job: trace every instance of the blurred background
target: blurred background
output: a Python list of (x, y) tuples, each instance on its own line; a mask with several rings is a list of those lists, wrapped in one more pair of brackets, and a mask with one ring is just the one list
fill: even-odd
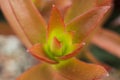
[[(109, 71), (110, 75), (107, 79), (106, 77), (105, 80), (120, 80), (120, 0), (113, 0), (114, 4), (114, 6), (112, 11), (110, 15), (103, 25), (99, 30), (94, 36), (91, 40), (91, 42), (88, 48), (85, 52), (83, 51), (85, 54), (81, 54), (76, 57), (79, 58), (79, 59), (87, 62), (91, 62), (102, 65)], [(33, 65), (37, 64), (38, 62), (37, 60), (33, 58), (30, 54), (27, 53), (25, 48), (18, 38), (17, 37), (14, 32), (9, 26), (9, 25), (3, 15), (1, 11), (0, 12), (0, 80), (15, 80), (18, 75), (19, 75), (29, 68)]]

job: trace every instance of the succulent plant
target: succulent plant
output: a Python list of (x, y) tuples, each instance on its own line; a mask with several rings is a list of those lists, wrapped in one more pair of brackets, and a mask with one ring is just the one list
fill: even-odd
[[(106, 13), (110, 10), (111, 4), (111, 0), (87, 0), (89, 1), (81, 0), (72, 0), (71, 5), (66, 9), (64, 8), (67, 8), (63, 6), (60, 10), (60, 5), (53, 4), (51, 11), (51, 14), (49, 19), (48, 24), (36, 8), (32, 0), (0, 0), (0, 5), (3, 12), (6, 18), (11, 25), (11, 26), (26, 46), (28, 48), (28, 52), (29, 52), (38, 59), (44, 62), (42, 63), (41, 63), (32, 68), (24, 73), (21, 77), (18, 78), (18, 80), (70, 80), (96, 80), (104, 76), (108, 75), (107, 71), (102, 67), (98, 65), (94, 64), (91, 64), (83, 62), (75, 58), (75, 57), (81, 50), (87, 42), (89, 38), (95, 30), (98, 25), (100, 25)], [(57, 1), (61, 2), (63, 1), (57, 0), (53, 0), (54, 3), (57, 3)], [(62, 10), (61, 9), (66, 10), (63, 15), (62, 14)], [(59, 9), (56, 7), (59, 6)]]

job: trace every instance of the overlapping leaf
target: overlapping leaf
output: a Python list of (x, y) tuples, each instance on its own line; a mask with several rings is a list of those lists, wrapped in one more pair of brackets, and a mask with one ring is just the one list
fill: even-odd
[(96, 0), (86, 0), (88, 1), (84, 0), (72, 0), (72, 4), (70, 8), (67, 12), (65, 16), (65, 22), (67, 23), (76, 17), (88, 10), (89, 10), (95, 6), (95, 4)]
[[(85, 37), (89, 37), (89, 34), (95, 29), (98, 24), (100, 24), (101, 20), (104, 16), (107, 11), (109, 10), (110, 6), (108, 6), (105, 2), (104, 5), (100, 3), (98, 3), (102, 6), (94, 7), (96, 4), (95, 0), (87, 0), (89, 1), (81, 0), (74, 0), (73, 4), (68, 12), (65, 17), (65, 22), (68, 23), (65, 27), (64, 22), (61, 17), (60, 14), (60, 12), (56, 9), (58, 8), (53, 7), (52, 13), (50, 18), (48, 30), (46, 24), (46, 23), (42, 17), (36, 9), (31, 0), (0, 0), (1, 8), (3, 11), (8, 20), (9, 21), (16, 32), (24, 42), (28, 48), (37, 43), (37, 45), (35, 45), (31, 48), (29, 50), (32, 54), (33, 55), (39, 59), (50, 63), (58, 63), (54, 60), (54, 56), (56, 59), (56, 54), (55, 56), (49, 52), (45, 52), (44, 43), (47, 42), (46, 40), (50, 38), (45, 38), (47, 33), (47, 37), (49, 37), (54, 30), (58, 30), (59, 31), (53, 34), (55, 35), (52, 34), (52, 38), (63, 38), (61, 39), (65, 40), (65, 46), (67, 43), (67, 48), (66, 48), (66, 46), (64, 50), (71, 46), (72, 42), (72, 40), (70, 40), (70, 46), (69, 44), (66, 38), (67, 37), (63, 37), (63, 33), (65, 32), (65, 28), (66, 28), (68, 32), (69, 33), (73, 32), (73, 43), (77, 43), (81, 44), (83, 40), (88, 39)], [(95, 80), (102, 77), (107, 75), (107, 73), (105, 69), (97, 65), (89, 64), (79, 61), (76, 59), (72, 58), (72, 59), (68, 59), (68, 58), (71, 58), (71, 54), (67, 56), (68, 60), (62, 61), (62, 60), (58, 61), (61, 63), (54, 65), (55, 71), (55, 73), (60, 75), (61, 80)], [(22, 75), (18, 80), (53, 80), (55, 79), (56, 80), (52, 72), (48, 67), (48, 65), (42, 64), (44, 65), (39, 65), (31, 69)], [(61, 55), (64, 56), (66, 59), (66, 55), (64, 54)], [(61, 37), (58, 36), (62, 34), (62, 37), (60, 36)], [(57, 59), (59, 60), (60, 58), (59, 59), (57, 55)], [(83, 9), (83, 6), (87, 6), (85, 7)], [(59, 32), (60, 32), (59, 35), (57, 35), (58, 33)], [(47, 41), (49, 42), (51, 42), (51, 41)], [(57, 43), (54, 44), (57, 45)], [(69, 49), (73, 49), (71, 48), (69, 48)], [(56, 36), (58, 37), (53, 37)]]
[(88, 1), (82, 0), (72, 0), (72, 4), (70, 8), (65, 15), (65, 22), (67, 23), (76, 17), (91, 9), (98, 6), (111, 6), (112, 5), (112, 1), (114, 0), (86, 0)]
[(66, 31), (65, 30), (65, 25), (62, 19), (62, 16), (61, 16), (59, 11), (58, 10), (55, 6), (54, 4), (53, 7), (50, 18), (49, 23), (48, 27), (49, 25), (48, 30), (48, 34), (52, 33), (50, 32), (57, 29), (58, 30)]
[(30, 69), (26, 72), (21, 75), (17, 80), (52, 80), (53, 79), (51, 71), (49, 67), (44, 64), (39, 64), (35, 66)]
[(66, 61), (62, 63), (62, 62), (59, 64), (54, 66), (58, 69), (57, 70), (60, 74), (61, 75), (68, 79), (69, 80), (95, 80), (99, 79), (108, 75), (108, 74), (104, 68), (98, 65), (90, 64), (85, 63), (76, 59), (73, 59)]
[(53, 70), (50, 65), (49, 67), (48, 65), (43, 63), (44, 64), (39, 64), (35, 66), (34, 66), (30, 69), (24, 73), (18, 78), (16, 79), (19, 80), (69, 80), (65, 78), (64, 77), (59, 75), (56, 71), (53, 71)]
[(9, 3), (8, 4), (8, 0), (0, 0), (0, 4), (1, 8), (4, 13), (4, 14), (7, 18), (9, 22), (11, 25), (11, 26), (16, 33), (21, 39), (26, 46), (28, 47), (32, 46), (31, 45), (30, 41), (29, 41), (21, 28), (21, 27), (17, 21), (13, 12)]
[(29, 52), (34, 56), (40, 60), (53, 64), (57, 63), (57, 61), (55, 61), (49, 58), (51, 56), (48, 56), (45, 52), (43, 48), (43, 45), (39, 44), (36, 44), (36, 45), (29, 49)]
[(104, 16), (107, 11), (109, 10), (110, 6), (105, 6), (101, 7), (98, 7), (94, 8), (82, 15), (81, 15), (74, 19), (68, 24), (67, 25), (67, 30), (69, 31), (73, 31), (74, 33), (74, 40), (72, 40), (76, 43), (80, 43), (82, 41), (91, 34), (93, 34), (91, 33), (95, 30), (96, 26), (98, 26), (101, 22), (101, 18), (102, 20)]
[[(32, 0), (1, 0), (0, 2), (2, 3), (1, 6), (1, 7), (4, 12), (6, 17), (10, 17), (6, 19), (8, 19), (8, 21), (9, 21), (16, 32), (20, 37), (23, 41), (24, 39), (24, 43), (29, 43), (29, 45), (37, 43), (41, 43), (45, 42), (46, 36), (46, 24), (44, 20), (40, 14), (38, 12), (33, 5), (34, 4), (30, 1)], [(28, 47), (28, 44), (27, 45)]]

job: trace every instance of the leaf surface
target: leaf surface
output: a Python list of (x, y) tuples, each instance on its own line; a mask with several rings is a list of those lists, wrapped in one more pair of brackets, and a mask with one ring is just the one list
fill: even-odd
[(56, 65), (56, 67), (58, 71), (59, 74), (63, 76), (69, 80), (95, 80), (99, 79), (108, 75), (107, 71), (102, 67), (98, 65), (85, 63), (76, 59), (72, 59), (68, 61), (67, 61), (64, 63), (61, 62), (61, 64)]
[(36, 65), (31, 68), (22, 74), (17, 80), (69, 80), (65, 78), (56, 73), (56, 71), (53, 71), (50, 65), (49, 67), (47, 64), (40, 64)]
[(54, 4), (53, 6), (50, 18), (49, 23), (48, 31), (48, 35), (54, 30), (59, 30), (64, 31), (65, 29), (65, 25), (63, 21), (62, 16), (61, 16), (59, 11)]
[(30, 69), (21, 75), (17, 80), (52, 80), (52, 74), (49, 68), (49, 67), (44, 64), (39, 64), (35, 66)]
[(96, 6), (112, 6), (113, 0), (96, 0)]
[(73, 20), (69, 23), (67, 25), (67, 29), (69, 32), (73, 31), (74, 32), (74, 36), (73, 39), (74, 37), (73, 41), (76, 43), (79, 43), (83, 41), (89, 36), (93, 33), (91, 32), (94, 32), (95, 28), (101, 23), (101, 21), (104, 17), (105, 13), (109, 10), (110, 6), (105, 6), (101, 7), (97, 7), (90, 10), (82, 15), (79, 16)]
[[(37, 10), (33, 4), (31, 0), (1, 0), (1, 3), (3, 3), (1, 6), (3, 11), (6, 16), (6, 17), (12, 26), (15, 30), (17, 34), (21, 36), (22, 39), (22, 36), (26, 38), (27, 39), (29, 39), (26, 41), (30, 41), (28, 42), (32, 44), (39, 43), (44, 43), (46, 39), (46, 24), (44, 20)], [(14, 19), (14, 20), (10, 20), (10, 19)], [(4, 5), (6, 4), (9, 6)], [(12, 15), (12, 17), (9, 16)], [(15, 24), (14, 22), (15, 21)]]
[(22, 41), (25, 45), (27, 47), (31, 47), (32, 46), (26, 35), (24, 33), (23, 29), (21, 29), (21, 27), (17, 20), (16, 19), (15, 15), (14, 14), (8, 1), (9, 0), (0, 0), (0, 3), (1, 9), (5, 16), (8, 21), (13, 29)]
[(44, 50), (42, 45), (41, 44), (37, 44), (35, 45), (28, 50), (31, 54), (40, 60), (50, 63), (54, 64), (57, 63), (57, 62), (49, 58), (49, 57)]
[(95, 1), (97, 0), (86, 0), (88, 1), (84, 0), (72, 0), (72, 4), (69, 9), (65, 15), (65, 23), (67, 23), (76, 17), (89, 10), (95, 6), (96, 5)]

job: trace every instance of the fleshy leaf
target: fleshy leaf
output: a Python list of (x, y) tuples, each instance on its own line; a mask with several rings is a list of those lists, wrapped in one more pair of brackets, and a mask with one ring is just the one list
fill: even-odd
[(16, 19), (16, 18), (11, 8), (11, 5), (10, 5), (8, 0), (0, 0), (0, 5), (1, 9), (6, 17), (7, 17), (7, 19), (9, 22), (14, 31), (16, 32), (19, 37), (25, 45), (27, 47), (31, 47), (32, 46), (26, 35), (24, 33), (23, 29), (21, 29), (21, 27), (17, 20)]
[(60, 51), (62, 48), (60, 41), (55, 37), (52, 42), (50, 46), (51, 52), (52, 52), (54, 56), (61, 56), (62, 54), (61, 55)]
[(71, 5), (72, 1), (71, 3), (71, 0), (53, 0), (56, 5), (59, 9), (63, 9)]
[(97, 7), (92, 9), (84, 14), (79, 16), (73, 20), (68, 24), (67, 25), (67, 30), (71, 32), (72, 31), (74, 31), (74, 35), (73, 39), (74, 38), (73, 40), (76, 44), (76, 42), (79, 43), (83, 41), (86, 37), (90, 36), (91, 32), (93, 32), (98, 24), (100, 24), (102, 19), (103, 19), (104, 16), (107, 11), (109, 10), (110, 6), (105, 6), (101, 7)]
[(70, 8), (66, 14), (65, 17), (65, 22), (67, 23), (79, 15), (87, 11), (88, 10), (89, 10), (95, 6), (95, 1), (97, 0), (86, 0), (88, 1), (84, 0), (72, 0), (72, 4)]
[(50, 18), (49, 23), (48, 30), (48, 34), (50, 34), (53, 30), (57, 30), (64, 31), (65, 29), (65, 25), (63, 21), (62, 16), (61, 16), (59, 11), (54, 4), (53, 6)]
[(53, 79), (52, 74), (50, 69), (47, 65), (43, 64), (39, 64), (35, 66), (30, 69), (21, 75), (17, 80), (52, 80)]
[(64, 59), (63, 60), (71, 58), (77, 55), (83, 47), (85, 44), (86, 43), (82, 43), (80, 44), (75, 44), (75, 47), (77, 47), (73, 52), (69, 53), (68, 54), (61, 57), (60, 58), (60, 59)]
[(47, 23), (50, 16), (50, 14), (52, 7), (53, 4), (58, 8), (62, 15), (63, 17), (65, 12), (66, 14), (66, 12), (68, 8), (71, 4), (71, 0), (49, 0), (51, 1), (45, 0), (32, 0), (40, 11), (40, 12), (44, 18), (45, 20), (46, 18)]
[(113, 0), (96, 0), (96, 6), (111, 6), (113, 2)]
[(54, 4), (57, 6), (61, 13), (64, 18), (64, 14), (66, 13), (70, 6), (71, 6), (72, 2), (71, 0), (53, 0)]
[(36, 6), (37, 8), (42, 9), (45, 5), (46, 1), (42, 0), (32, 0)]
[(48, 65), (43, 63), (44, 64), (39, 64), (35, 66), (33, 66), (33, 67), (29, 69), (20, 76), (17, 80), (69, 80), (65, 78), (64, 77), (59, 75), (56, 71), (57, 70), (54, 71), (51, 66)]
[(73, 59), (69, 60), (65, 62), (60, 62), (62, 63), (55, 66), (57, 69), (59, 74), (63, 76), (69, 80), (96, 80), (101, 78), (104, 77), (108, 76), (108, 74), (106, 70), (102, 67), (98, 65), (91, 64), (85, 63), (76, 59)]
[[(2, 3), (1, 7), (6, 17), (11, 24), (13, 28), (14, 28), (18, 35), (23, 36), (30, 41), (31, 44), (34, 44), (40, 42), (38, 43), (42, 43), (45, 42), (46, 38), (46, 24), (44, 20), (37, 10), (33, 4), (31, 0), (1, 0), (0, 2)], [(7, 6), (5, 5), (6, 3), (7, 5)], [(15, 22), (15, 23), (14, 25), (14, 20)], [(11, 17), (9, 16), (12, 15)], [(10, 19), (15, 19), (13, 20)]]
[(42, 45), (41, 44), (37, 44), (35, 45), (28, 50), (31, 54), (40, 60), (53, 64), (57, 63), (57, 61), (55, 61), (49, 58), (49, 57), (45, 52)]

